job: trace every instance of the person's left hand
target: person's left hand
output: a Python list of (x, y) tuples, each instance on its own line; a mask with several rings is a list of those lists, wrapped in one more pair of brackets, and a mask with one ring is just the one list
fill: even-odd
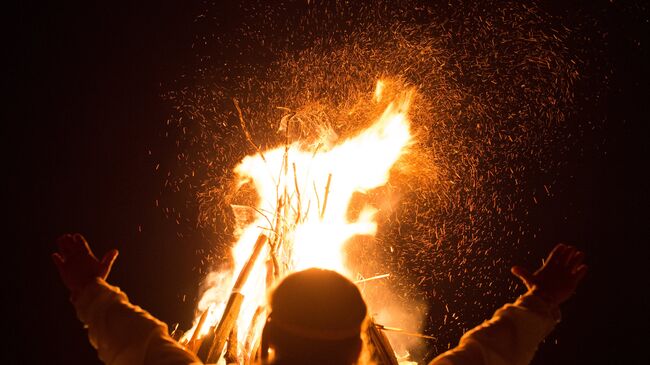
[(584, 277), (587, 271), (587, 265), (583, 264), (584, 257), (584, 253), (576, 249), (575, 247), (562, 244), (558, 244), (551, 252), (540, 268), (533, 273), (520, 266), (515, 266), (511, 269), (512, 273), (521, 279), (531, 292), (537, 295), (552, 305), (556, 306), (561, 304), (571, 297), (579, 284)]
[(73, 298), (87, 285), (97, 278), (106, 279), (119, 252), (114, 249), (105, 254), (101, 261), (96, 258), (83, 236), (77, 233), (73, 235), (67, 234), (60, 237), (57, 241), (59, 252), (53, 253), (52, 258), (66, 287), (71, 291)]

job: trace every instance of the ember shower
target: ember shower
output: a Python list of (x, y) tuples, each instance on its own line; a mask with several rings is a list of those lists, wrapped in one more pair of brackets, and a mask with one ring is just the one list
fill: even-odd
[[(201, 223), (218, 231), (213, 256), (228, 258), (242, 214), (234, 215), (231, 206), (256, 206), (254, 188), (238, 185), (232, 169), (246, 156), (256, 154), (250, 140), (263, 152), (290, 143), (319, 141), (334, 145), (360, 134), (377, 115), (371, 97), (378, 79), (391, 80), (398, 89), (414, 89), (408, 117), (413, 138), (406, 158), (398, 159), (385, 186), (353, 195), (348, 215), (357, 218), (366, 204), (376, 208), (377, 232), (375, 237), (359, 236), (346, 243), (347, 257), (363, 257), (363, 262), (350, 262), (358, 279), (389, 273), (389, 277), (360, 284), (378, 323), (434, 335), (438, 340), (424, 341), (398, 334), (390, 335), (400, 354), (410, 351), (415, 360), (427, 360), (458, 340), (463, 330), (484, 319), (480, 311), (465, 311), (465, 307), (494, 309), (506, 294), (499, 289), (510, 286), (498, 274), (503, 259), (509, 257), (535, 229), (527, 226), (525, 214), (537, 195), (550, 193), (566, 147), (566, 114), (571, 112), (574, 85), (579, 75), (579, 60), (568, 51), (569, 30), (535, 6), (503, 3), (450, 4), (423, 6), (410, 2), (344, 6), (310, 4), (303, 9), (259, 4), (242, 6), (241, 26), (227, 36), (210, 33), (211, 7), (197, 17), (197, 26), (206, 31), (195, 42), (200, 66), (186, 78), (193, 80), (166, 95), (177, 108), (169, 123), (181, 131), (179, 159), (187, 172), (169, 182), (178, 190), (198, 195)], [(204, 289), (226, 297), (230, 284), (220, 287), (233, 261), (211, 260)], [(238, 100), (249, 137), (244, 133), (233, 98)], [(542, 182), (529, 182), (530, 175), (547, 176)]]

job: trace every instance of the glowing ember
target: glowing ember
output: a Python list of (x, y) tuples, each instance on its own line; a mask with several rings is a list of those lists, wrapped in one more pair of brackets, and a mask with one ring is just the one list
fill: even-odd
[[(202, 336), (220, 319), (234, 281), (250, 256), (258, 236), (262, 233), (269, 237), (269, 244), (265, 246), (250, 275), (242, 290), (245, 299), (237, 320), (240, 352), (247, 351), (247, 336), (257, 336), (260, 328), (252, 328), (256, 311), (265, 304), (269, 274), (279, 279), (294, 271), (315, 267), (334, 270), (352, 279), (356, 273), (346, 266), (345, 243), (355, 235), (374, 235), (377, 229), (375, 218), (377, 210), (369, 205), (363, 207), (353, 219), (348, 214), (353, 194), (370, 190), (385, 185), (388, 181), (390, 169), (405, 152), (412, 139), (407, 114), (412, 95), (411, 91), (398, 94), (391, 100), (385, 100), (385, 84), (380, 80), (371, 99), (376, 103), (387, 103), (383, 113), (372, 125), (355, 136), (337, 144), (330, 143), (327, 135), (307, 146), (301, 140), (270, 150), (245, 157), (235, 168), (239, 185), (251, 184), (258, 195), (257, 207), (233, 207), (236, 215), (248, 214), (253, 217), (239, 230), (239, 239), (233, 249), (234, 271), (227, 274), (213, 274), (215, 287), (206, 292), (199, 305), (201, 313), (210, 308), (201, 332)], [(187, 332), (185, 341), (189, 340), (196, 328)], [(273, 258), (275, 266), (268, 266), (267, 258)], [(269, 267), (275, 267), (271, 273), (266, 272)]]

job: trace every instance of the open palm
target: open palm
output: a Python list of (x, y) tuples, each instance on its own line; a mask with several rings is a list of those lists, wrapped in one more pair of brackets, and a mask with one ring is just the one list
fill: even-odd
[(118, 250), (110, 250), (100, 261), (95, 257), (84, 237), (80, 234), (65, 234), (56, 241), (60, 252), (53, 253), (52, 257), (55, 264), (65, 285), (71, 292), (73, 297), (82, 289), (96, 278), (106, 279), (118, 254)]
[(528, 288), (530, 290), (544, 299), (552, 305), (559, 305), (568, 299), (574, 292), (580, 282), (584, 277), (587, 271), (587, 267), (583, 262), (585, 254), (574, 247), (562, 244), (558, 244), (551, 252), (540, 268), (533, 273), (517, 265), (511, 269), (512, 273), (521, 279)]

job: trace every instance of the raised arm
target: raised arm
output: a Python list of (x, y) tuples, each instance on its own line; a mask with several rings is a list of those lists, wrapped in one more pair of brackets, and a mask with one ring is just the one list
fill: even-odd
[(201, 364), (197, 357), (188, 352), (169, 336), (167, 326), (140, 308), (131, 304), (125, 294), (105, 281), (117, 256), (117, 250), (111, 250), (100, 261), (95, 257), (85, 239), (79, 234), (65, 235), (58, 239), (59, 252), (51, 255), (65, 285), (71, 291), (71, 298), (80, 320), (87, 326), (90, 343), (98, 350), (98, 356), (104, 363), (112, 365), (142, 364), (171, 365)]
[(583, 263), (585, 254), (574, 247), (562, 244), (558, 244), (551, 252), (541, 267), (533, 273), (520, 266), (514, 266), (510, 271), (522, 280), (532, 294), (536, 295), (543, 299), (552, 306), (558, 306), (570, 298), (583, 278), (587, 271), (587, 266)]
[(553, 249), (541, 267), (533, 273), (519, 266), (511, 268), (512, 273), (521, 279), (529, 290), (514, 302), (499, 309), (491, 319), (463, 335), (458, 346), (433, 360), (429, 365), (525, 365), (530, 363), (539, 344), (551, 331), (560, 318), (559, 305), (570, 297), (586, 273), (588, 267), (583, 264), (584, 254), (573, 247), (560, 244)]

